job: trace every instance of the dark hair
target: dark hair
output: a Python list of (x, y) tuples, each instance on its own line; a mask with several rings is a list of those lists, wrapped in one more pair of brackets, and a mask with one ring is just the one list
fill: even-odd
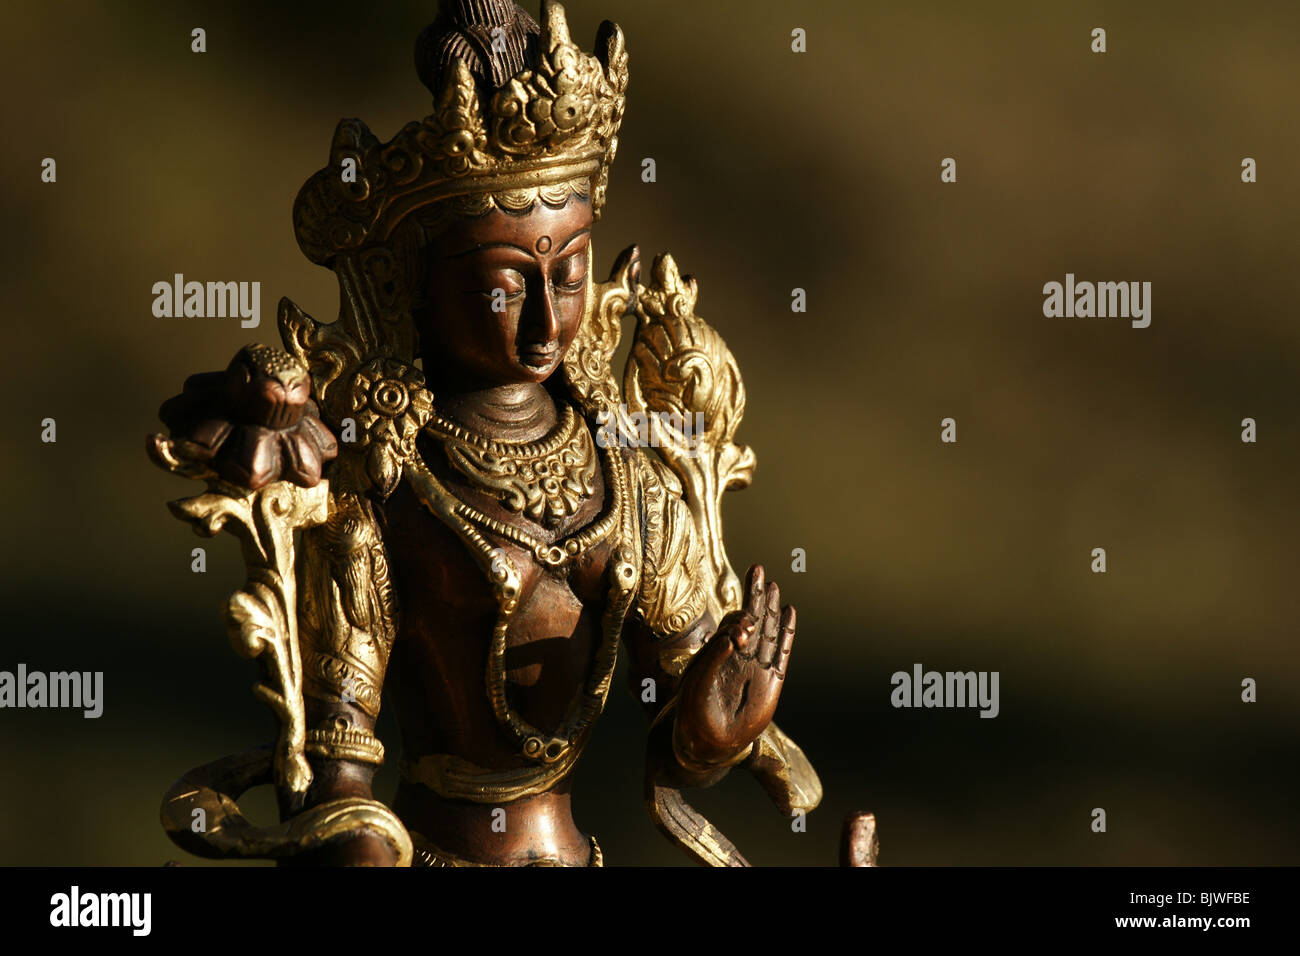
[(515, 74), (535, 63), (538, 55), (539, 25), (530, 15), (511, 0), (441, 0), (437, 17), (418, 37), (415, 48), (415, 64), (420, 80), (437, 96), (454, 61), (459, 60), (465, 63), (485, 96), (505, 85)]

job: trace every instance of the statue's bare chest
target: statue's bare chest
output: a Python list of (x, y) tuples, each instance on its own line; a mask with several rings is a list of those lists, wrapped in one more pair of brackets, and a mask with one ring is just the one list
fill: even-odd
[[(384, 505), (385, 542), (390, 558), (400, 621), (388, 677), (405, 735), (423, 739), (411, 748), (471, 750), (484, 758), (500, 746), (485, 690), (484, 677), (500, 605), (488, 574), (464, 537), (431, 511), (403, 484)], [(515, 569), (519, 577), (518, 603), (506, 630), (504, 667), (512, 704), (524, 718), (542, 727), (558, 723), (588, 675), (601, 637), (601, 623), (607, 600), (609, 563), (617, 544), (615, 532), (591, 543), (557, 569), (539, 558), (532, 547), (490, 526), (523, 530), (527, 539), (548, 545), (562, 544), (598, 520), (607, 507), (608, 487), (602, 472), (596, 469), (592, 492), (573, 513), (550, 525), (536, 523), (502, 505), (495, 497), (457, 477), (433, 445), (424, 457), (449, 492), (490, 521), (477, 523), (476, 532)]]

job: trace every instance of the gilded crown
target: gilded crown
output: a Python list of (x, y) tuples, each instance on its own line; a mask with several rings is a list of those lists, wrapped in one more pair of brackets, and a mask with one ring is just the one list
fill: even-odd
[[(600, 216), (624, 110), (628, 73), (623, 33), (615, 23), (603, 22), (597, 34), (597, 55), (586, 55), (571, 41), (563, 7), (557, 2), (543, 0), (540, 33), (536, 38), (536, 55), (497, 89), (486, 89), (493, 77), (476, 78), (464, 56), (452, 56), (436, 79), (434, 111), (422, 121), (407, 124), (389, 143), (380, 142), (360, 119), (343, 120), (336, 129), (328, 166), (314, 174), (299, 193), (294, 210), (295, 234), (308, 259), (329, 266), (338, 254), (388, 240), (399, 223), (416, 210), (449, 197), (524, 189), (577, 181), (587, 182), (595, 217)], [(486, 34), (485, 56), (508, 46), (505, 29)], [(517, 60), (522, 49), (517, 35), (510, 44)]]

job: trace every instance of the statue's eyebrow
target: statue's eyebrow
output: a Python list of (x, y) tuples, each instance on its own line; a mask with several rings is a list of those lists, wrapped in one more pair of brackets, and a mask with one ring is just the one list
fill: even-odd
[[(531, 258), (534, 256), (533, 252), (515, 244), (504, 242), (492, 242), (478, 244), (468, 249), (445, 256), (447, 260), (461, 258), (480, 251), (496, 248), (508, 249), (519, 252)], [(576, 231), (555, 251), (557, 255), (583, 235), (589, 235), (590, 227), (585, 227)]]
[(484, 250), (496, 248), (504, 248), (514, 250), (530, 257), (533, 255), (530, 251), (512, 243), (500, 242), (493, 242), (491, 243), (481, 243), (463, 251), (446, 256), (445, 259), (457, 259)]
[(589, 227), (578, 230), (572, 235), (555, 251), (556, 256), (560, 253), (578, 238), (584, 235), (589, 235), (590, 231)]

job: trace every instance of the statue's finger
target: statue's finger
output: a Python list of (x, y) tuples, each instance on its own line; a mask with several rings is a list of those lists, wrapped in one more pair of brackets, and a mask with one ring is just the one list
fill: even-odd
[(756, 619), (761, 619), (763, 611), (763, 599), (765, 588), (765, 574), (762, 565), (756, 564), (750, 567), (747, 577), (747, 589), (746, 612)]
[(778, 641), (779, 627), (781, 616), (781, 607), (779, 586), (774, 582), (767, 584), (765, 614), (763, 620), (763, 633), (765, 638), (774, 642)]
[(734, 645), (738, 653), (745, 658), (752, 657), (758, 643), (759, 629), (757, 620), (748, 613), (743, 613), (736, 621), (730, 643)]
[(775, 661), (775, 669), (780, 676), (784, 677), (787, 669), (795, 635), (796, 621), (796, 612), (794, 606), (787, 606), (781, 618), (780, 644)]
[(779, 647), (779, 600), (774, 609), (772, 602), (776, 584), (769, 583), (767, 587), (767, 593), (764, 605), (764, 614), (759, 629), (759, 640), (757, 650), (758, 661), (762, 667), (770, 667), (775, 658)]

